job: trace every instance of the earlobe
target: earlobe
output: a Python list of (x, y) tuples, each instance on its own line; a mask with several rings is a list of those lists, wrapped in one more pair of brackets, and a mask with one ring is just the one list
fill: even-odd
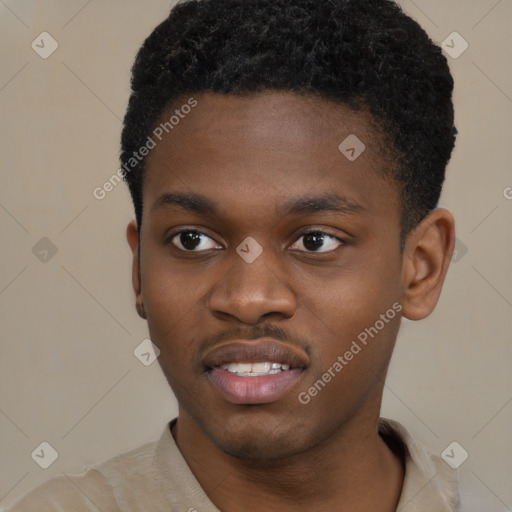
[(434, 309), (438, 301), (451, 259), (454, 248), (455, 238), (455, 229), (453, 216), (448, 210), (439, 208), (433, 211), (410, 233), (405, 243), (402, 272), (403, 298), (403, 316), (412, 320), (419, 320), (428, 316)]
[(147, 317), (142, 299), (141, 298), (137, 298), (136, 303), (136, 308), (137, 312), (141, 318), (146, 319), (147, 319)]
[(140, 317), (144, 319), (147, 318), (143, 302), (141, 277), (139, 255), (139, 236), (137, 222), (133, 219), (128, 225), (126, 234), (128, 243), (132, 253), (132, 283), (136, 298), (136, 309)]

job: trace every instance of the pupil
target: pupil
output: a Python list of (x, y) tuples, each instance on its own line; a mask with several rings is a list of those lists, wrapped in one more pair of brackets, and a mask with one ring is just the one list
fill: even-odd
[[(310, 250), (315, 251), (322, 246), (324, 237), (325, 236), (321, 233), (316, 232), (318, 233), (311, 233), (306, 235), (303, 243), (306, 248), (306, 249)], [(311, 242), (313, 243), (308, 243)]]
[(191, 250), (195, 248), (199, 245), (200, 241), (200, 236), (198, 233), (194, 232), (187, 232), (181, 234), (181, 242), (184, 247)]

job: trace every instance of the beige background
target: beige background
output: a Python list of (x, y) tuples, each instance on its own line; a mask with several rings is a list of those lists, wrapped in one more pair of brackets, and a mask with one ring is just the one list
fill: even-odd
[[(2, 164), (0, 194), (1, 263), (0, 270), (0, 504), (5, 506), (37, 484), (54, 475), (81, 471), (85, 466), (158, 437), (164, 425), (176, 412), (176, 403), (156, 363), (146, 368), (132, 352), (147, 335), (146, 324), (135, 315), (130, 280), (130, 256), (124, 237), (125, 226), (133, 215), (126, 185), (120, 184), (100, 202), (91, 193), (117, 171), (121, 122), (128, 96), (129, 70), (138, 47), (154, 26), (168, 14), (169, 1), (0, 0), (1, 66), (0, 91)], [(401, 5), (440, 43), (455, 30), (469, 42), (469, 49), (457, 59), (449, 58), (456, 83), (458, 139), (441, 204), (451, 209), (457, 219), (458, 237), (468, 250), (451, 268), (439, 308), (424, 322), (403, 324), (390, 372), (382, 413), (403, 422), (430, 450), (440, 453), (455, 440), (470, 454), (459, 470), (467, 511), (497, 512), (512, 509), (512, 421), (512, 291), (511, 240), (512, 188), (512, 73), (510, 49), (512, 45), (512, 2), (508, 0), (404, 0)], [(45, 471), (35, 463), (30, 454), (45, 440), (57, 450), (59, 458)], [(57, 40), (59, 48), (45, 61), (31, 47), (31, 42), (45, 30)], [(43, 263), (31, 251), (42, 237), (48, 237), (59, 251)]]

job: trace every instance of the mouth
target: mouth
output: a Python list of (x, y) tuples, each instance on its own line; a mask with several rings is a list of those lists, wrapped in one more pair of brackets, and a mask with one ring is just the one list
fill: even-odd
[(290, 365), (289, 364), (273, 362), (258, 362), (256, 363), (231, 363), (222, 365), (220, 368), (232, 374), (242, 377), (254, 377), (270, 375), (274, 375), (290, 369)]
[(234, 404), (262, 404), (276, 402), (286, 394), (298, 381), (309, 364), (309, 359), (307, 355), (302, 349), (268, 339), (252, 340), (236, 340), (214, 348), (206, 353), (203, 360), (205, 370), (214, 388), (225, 400)]

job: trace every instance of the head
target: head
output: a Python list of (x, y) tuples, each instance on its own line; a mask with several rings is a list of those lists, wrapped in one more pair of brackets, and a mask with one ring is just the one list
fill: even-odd
[[(299, 453), (324, 440), (355, 418), (375, 419), (379, 409), (383, 384), (402, 315), (415, 320), (426, 317), (437, 303), (453, 248), (453, 217), (437, 205), (455, 138), (451, 75), (445, 58), (415, 21), (406, 16), (395, 3), (385, 0), (191, 0), (179, 3), (146, 40), (134, 61), (131, 96), (123, 128), (121, 162), (133, 198), (136, 220), (128, 226), (128, 240), (133, 252), (133, 281), (141, 316), (147, 318), (151, 338), (161, 351), (159, 362), (180, 404), (180, 413), (227, 453), (246, 458), (279, 458)], [(218, 382), (218, 365), (252, 351), (268, 351), (266, 360), (276, 356), (293, 362), (286, 390), (252, 402), (218, 390), (246, 384)], [(257, 340), (270, 337), (276, 344), (263, 346)]]

